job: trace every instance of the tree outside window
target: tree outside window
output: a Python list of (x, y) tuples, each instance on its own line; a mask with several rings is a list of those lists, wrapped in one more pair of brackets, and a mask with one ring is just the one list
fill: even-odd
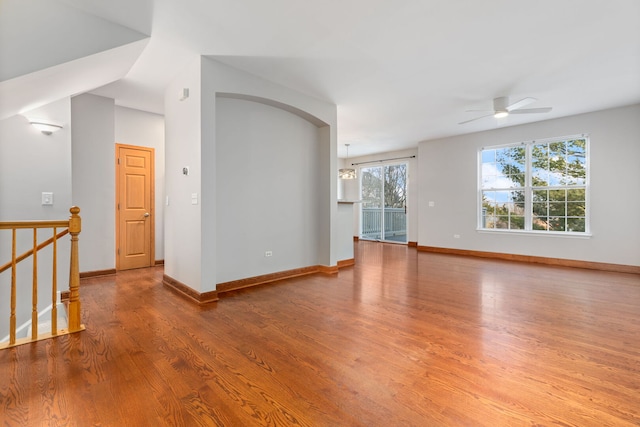
[(582, 136), (578, 138), (566, 138), (531, 142), (509, 146), (482, 149), (480, 154), (481, 196), (480, 228), (492, 230), (514, 230), (583, 233), (587, 232), (587, 138)]

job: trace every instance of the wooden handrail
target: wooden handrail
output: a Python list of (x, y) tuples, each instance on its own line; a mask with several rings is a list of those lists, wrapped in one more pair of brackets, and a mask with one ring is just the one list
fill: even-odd
[[(40, 250), (52, 243), (57, 239), (69, 233), (69, 229), (65, 229), (65, 230), (61, 232), (53, 237), (41, 243), (36, 247), (36, 251)], [(16, 257), (16, 263), (18, 263), (32, 255), (34, 253), (34, 249), (31, 249), (20, 255)], [(0, 273), (1, 273), (12, 267), (12, 261), (0, 266)], [(69, 222), (65, 222), (63, 227), (67, 227)], [(27, 227), (21, 227), (24, 228), (29, 228)], [(53, 229), (57, 228), (57, 226)]]
[[(0, 343), (0, 348), (6, 348), (40, 339), (56, 336), (60, 333), (70, 333), (84, 330), (84, 325), (81, 324), (80, 310), (79, 289), (80, 280), (79, 273), (78, 236), (81, 230), (80, 208), (74, 206), (70, 210), (71, 215), (68, 221), (22, 221), (0, 222), (0, 230), (9, 228), (12, 232), (11, 261), (0, 267), (0, 273), (11, 268), (11, 298), (9, 334), (9, 343)], [(51, 291), (52, 305), (51, 334), (38, 335), (38, 261), (37, 252), (53, 243), (52, 292)], [(32, 255), (33, 257), (31, 317), (31, 338), (16, 339), (16, 304), (17, 284), (16, 275), (18, 263)], [(67, 234), (71, 234), (70, 272), (69, 279), (68, 326), (67, 330), (57, 330), (57, 240)], [(17, 255), (16, 246), (17, 236), (15, 232), (19, 229), (33, 229), (33, 247), (21, 255)], [(40, 228), (53, 228), (53, 237), (39, 244), (36, 231)], [(66, 228), (58, 233), (58, 228)]]
[(35, 221), (20, 221), (0, 222), (0, 229), (18, 229), (49, 228), (68, 227), (69, 221), (60, 220), (52, 221), (47, 221), (37, 220)]

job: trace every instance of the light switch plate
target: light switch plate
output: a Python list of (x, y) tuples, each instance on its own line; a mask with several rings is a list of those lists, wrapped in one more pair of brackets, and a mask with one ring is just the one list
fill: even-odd
[(44, 206), (48, 206), (53, 205), (53, 193), (51, 192), (42, 192), (42, 200), (41, 204)]

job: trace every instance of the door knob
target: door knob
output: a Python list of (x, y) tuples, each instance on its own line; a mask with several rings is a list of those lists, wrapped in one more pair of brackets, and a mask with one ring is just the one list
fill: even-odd
[(149, 217), (150, 215), (147, 211), (145, 214), (144, 212), (144, 217)]

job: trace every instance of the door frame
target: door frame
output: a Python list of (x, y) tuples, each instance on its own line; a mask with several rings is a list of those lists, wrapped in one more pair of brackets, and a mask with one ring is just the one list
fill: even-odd
[(379, 167), (383, 168), (383, 186), (384, 184), (384, 166), (391, 166), (404, 165), (406, 170), (405, 191), (405, 201), (404, 205), (405, 211), (405, 220), (406, 240), (403, 242), (383, 239), (385, 226), (384, 221), (384, 206), (385, 202), (384, 197), (384, 186), (382, 192), (382, 197), (383, 197), (381, 210), (382, 214), (381, 221), (381, 228), (380, 239), (368, 239), (362, 237), (363, 222), (362, 220), (364, 204), (360, 202), (358, 212), (358, 227), (359, 239), (377, 242), (409, 245), (409, 211), (408, 207), (409, 201), (409, 173), (410, 165), (408, 161), (383, 161), (371, 166), (360, 166), (358, 170), (359, 184), (359, 198), (362, 199), (362, 170), (374, 167)]
[(149, 267), (155, 266), (155, 149), (152, 147), (139, 146), (115, 143), (115, 183), (116, 187), (115, 192), (115, 223), (116, 245), (115, 249), (116, 265), (116, 271), (121, 270), (121, 264), (119, 251), (120, 247), (120, 212), (119, 205), (121, 197), (120, 190), (120, 177), (119, 170), (120, 148), (148, 151), (151, 159), (150, 164), (150, 206), (149, 210), (150, 216), (150, 251)]

